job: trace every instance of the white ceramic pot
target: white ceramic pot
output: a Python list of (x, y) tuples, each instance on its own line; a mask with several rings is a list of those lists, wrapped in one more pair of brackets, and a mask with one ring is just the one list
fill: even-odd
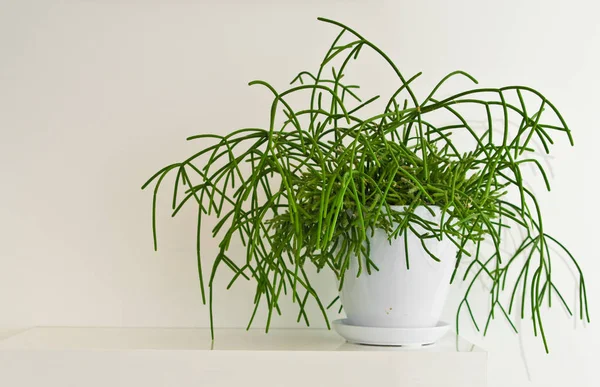
[[(371, 270), (371, 276), (364, 271), (357, 278), (358, 264), (357, 258), (351, 259), (350, 269), (346, 272), (340, 296), (349, 324), (367, 327), (422, 328), (435, 326), (439, 321), (448, 292), (450, 279), (456, 260), (456, 247), (446, 237), (439, 241), (433, 237), (425, 241), (427, 247), (441, 262), (434, 261), (424, 250), (418, 237), (409, 231), (408, 236), (409, 268), (407, 270), (404, 240), (401, 235), (390, 243), (385, 232), (379, 228), (371, 239), (371, 259), (378, 267), (379, 271)], [(439, 223), (441, 219), (441, 208), (431, 207), (435, 213), (435, 217), (424, 207), (417, 207), (414, 212), (422, 218)], [(401, 211), (404, 207), (396, 206), (391, 208)]]

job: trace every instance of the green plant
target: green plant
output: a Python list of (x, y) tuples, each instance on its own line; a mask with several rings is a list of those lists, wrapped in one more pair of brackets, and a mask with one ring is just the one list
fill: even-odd
[[(219, 219), (212, 236), (220, 237), (219, 252), (213, 264), (208, 283), (211, 324), (212, 318), (213, 283), (217, 269), (224, 265), (233, 272), (228, 289), (240, 278), (256, 281), (255, 306), (248, 327), (262, 302), (267, 307), (267, 332), (274, 312), (279, 313), (280, 296), (289, 294), (298, 306), (298, 320), (310, 324), (305, 309), (309, 297), (316, 301), (327, 324), (326, 308), (316, 293), (304, 268), (308, 265), (333, 271), (342, 285), (350, 260), (363, 255), (367, 263), (360, 269), (368, 274), (377, 267), (369, 260), (369, 233), (376, 228), (385, 229), (391, 239), (415, 231), (416, 224), (427, 231), (419, 234), (422, 242), (429, 238), (448, 238), (458, 249), (452, 281), (468, 281), (467, 291), (457, 310), (457, 330), (461, 313), (466, 309), (476, 328), (480, 330), (468, 299), (477, 278), (490, 281), (490, 309), (483, 333), (497, 315), (507, 319), (516, 332), (511, 316), (513, 308), (520, 308), (519, 318), (525, 318), (528, 304), (534, 330), (548, 350), (541, 312), (544, 297), (550, 306), (555, 295), (571, 315), (571, 310), (552, 280), (551, 243), (566, 253), (579, 274), (579, 318), (589, 320), (585, 283), (580, 268), (571, 254), (561, 243), (544, 231), (541, 211), (535, 196), (523, 180), (524, 166), (534, 165), (550, 189), (544, 168), (536, 157), (532, 142), (537, 141), (548, 154), (554, 139), (550, 133), (559, 131), (573, 143), (570, 131), (556, 107), (536, 90), (523, 86), (470, 89), (438, 100), (436, 93), (449, 78), (461, 76), (476, 84), (475, 78), (459, 70), (444, 77), (423, 100), (418, 100), (411, 87), (418, 74), (407, 80), (384, 52), (346, 25), (322, 18), (318, 19), (342, 28), (327, 52), (316, 74), (303, 71), (294, 78), (291, 88), (280, 92), (263, 80), (249, 83), (263, 86), (273, 95), (268, 128), (243, 128), (224, 136), (204, 133), (187, 139), (217, 140), (181, 162), (168, 165), (150, 178), (143, 188), (155, 181), (152, 212), (154, 243), (156, 249), (156, 196), (165, 176), (174, 172), (173, 217), (188, 203), (196, 204), (198, 212), (197, 260), (202, 299), (206, 302), (204, 277), (200, 255), (200, 237), (203, 216), (213, 214)], [(376, 105), (379, 95), (362, 101), (356, 93), (359, 86), (343, 83), (348, 66), (365, 48), (373, 50), (395, 71), (399, 86), (376, 115), (362, 113)], [(446, 213), (440, 225), (424, 220), (412, 211), (416, 206), (440, 206)], [(524, 236), (515, 251), (508, 254), (500, 247), (507, 228), (519, 229)], [(462, 106), (476, 107), (485, 113), (486, 126), (479, 134), (471, 121), (460, 111)], [(238, 237), (246, 248), (246, 261), (238, 264), (227, 255), (233, 239)], [(304, 95), (310, 103), (294, 110), (289, 98)], [(442, 113), (452, 122), (439, 126), (434, 119)], [(514, 286), (505, 288), (509, 273), (516, 275)], [(468, 135), (468, 139), (452, 142), (452, 134)], [(390, 205), (405, 205), (403, 212), (392, 210)], [(506, 290), (511, 297), (501, 301), (501, 292)], [(518, 128), (512, 128), (508, 121), (517, 119)], [(555, 124), (546, 120), (548, 110)], [(516, 200), (507, 198), (512, 191)]]

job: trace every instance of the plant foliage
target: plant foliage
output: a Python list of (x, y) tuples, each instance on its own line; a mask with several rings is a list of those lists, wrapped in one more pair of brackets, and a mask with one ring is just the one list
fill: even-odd
[[(550, 190), (544, 167), (535, 156), (534, 142), (549, 153), (556, 133), (573, 142), (569, 128), (554, 105), (540, 93), (530, 87), (472, 88), (441, 99), (435, 95), (447, 80), (460, 76), (477, 85), (475, 78), (459, 70), (444, 77), (423, 100), (418, 100), (411, 87), (419, 74), (406, 79), (389, 57), (379, 48), (352, 29), (333, 20), (318, 19), (341, 29), (315, 73), (301, 71), (287, 90), (278, 91), (265, 81), (249, 82), (266, 88), (273, 95), (268, 128), (243, 128), (226, 135), (200, 134), (187, 140), (215, 140), (188, 158), (159, 170), (142, 188), (155, 184), (152, 211), (154, 243), (156, 249), (156, 200), (160, 185), (169, 173), (176, 174), (173, 190), (173, 217), (188, 203), (197, 208), (198, 231), (197, 248), (198, 270), (203, 299), (206, 303), (204, 271), (202, 267), (200, 238), (203, 216), (214, 215), (219, 221), (212, 231), (220, 247), (208, 279), (211, 326), (214, 281), (217, 270), (223, 266), (233, 273), (228, 289), (240, 278), (256, 282), (253, 312), (248, 327), (262, 304), (267, 310), (267, 331), (274, 313), (280, 313), (281, 296), (288, 294), (298, 306), (298, 320), (310, 324), (305, 307), (309, 299), (316, 301), (328, 326), (326, 309), (307, 276), (306, 265), (314, 265), (319, 270), (332, 270), (341, 285), (351, 260), (361, 257), (359, 274), (378, 270), (369, 257), (369, 234), (376, 228), (384, 229), (392, 239), (418, 230), (421, 240), (448, 238), (457, 248), (456, 267), (451, 281), (466, 281), (466, 292), (457, 310), (457, 330), (461, 312), (467, 311), (476, 328), (480, 330), (468, 299), (477, 278), (490, 283), (490, 306), (484, 331), (497, 315), (508, 320), (513, 328), (513, 308), (521, 318), (530, 317), (536, 334), (540, 335), (548, 351), (542, 318), (542, 302), (557, 299), (572, 313), (552, 279), (552, 252), (559, 248), (567, 255), (579, 276), (579, 318), (589, 320), (585, 283), (580, 268), (571, 254), (557, 239), (545, 233), (539, 204), (523, 177), (525, 168), (535, 167)], [(358, 86), (343, 83), (348, 67), (366, 49), (374, 51), (396, 74), (398, 86), (377, 115), (363, 113), (382, 101), (378, 95), (363, 101), (357, 94)], [(444, 215), (440, 224), (422, 219), (413, 210), (418, 206), (442, 208)], [(507, 253), (501, 246), (507, 228), (516, 229), (524, 236), (514, 251)], [(460, 111), (465, 105), (485, 113), (484, 129), (478, 128)], [(244, 264), (234, 262), (227, 253), (238, 237), (247, 251)], [(293, 109), (291, 98), (305, 97), (306, 105)], [(434, 118), (441, 113), (451, 118), (440, 126)], [(469, 140), (453, 141), (451, 135), (460, 133)], [(509, 274), (517, 277), (507, 288)], [(503, 290), (510, 296), (500, 301)], [(402, 205), (402, 211), (389, 207)]]

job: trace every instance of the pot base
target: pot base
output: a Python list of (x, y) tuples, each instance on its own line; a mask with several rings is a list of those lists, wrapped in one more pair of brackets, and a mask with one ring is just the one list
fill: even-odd
[(435, 343), (447, 333), (449, 329), (449, 324), (440, 321), (435, 327), (427, 328), (404, 328), (372, 327), (358, 326), (349, 324), (347, 319), (338, 319), (333, 322), (333, 327), (337, 333), (349, 342), (356, 344), (361, 344), (383, 346), (418, 347), (425, 345), (430, 345)]

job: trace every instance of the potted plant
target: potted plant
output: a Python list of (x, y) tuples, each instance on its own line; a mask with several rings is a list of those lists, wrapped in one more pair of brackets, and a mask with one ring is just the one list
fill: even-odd
[[(256, 282), (255, 305), (249, 327), (261, 304), (267, 309), (266, 331), (285, 294), (298, 305), (299, 319), (309, 324), (305, 306), (310, 298), (317, 303), (329, 328), (326, 306), (313, 287), (305, 269), (311, 265), (335, 273), (346, 315), (345, 326), (380, 330), (384, 335), (402, 328), (413, 333), (436, 328), (449, 284), (466, 280), (466, 293), (457, 310), (457, 331), (460, 314), (466, 311), (479, 331), (469, 300), (475, 281), (484, 280), (490, 284), (489, 313), (484, 330), (494, 318), (506, 318), (513, 328), (513, 310), (522, 318), (528, 316), (548, 351), (541, 313), (544, 306), (559, 303), (572, 312), (553, 280), (552, 261), (559, 248), (576, 270), (579, 284), (578, 318), (589, 320), (585, 283), (579, 264), (559, 241), (544, 231), (541, 207), (522, 177), (526, 168), (535, 167), (550, 190), (543, 164), (536, 157), (535, 142), (548, 154), (557, 134), (573, 142), (570, 131), (556, 107), (539, 92), (529, 87), (471, 88), (440, 99), (438, 95), (448, 78), (463, 77), (472, 84), (478, 81), (463, 71), (450, 72), (423, 98), (417, 98), (412, 86), (420, 73), (407, 79), (382, 50), (349, 27), (330, 19), (318, 18), (341, 29), (315, 73), (304, 71), (295, 76), (289, 89), (280, 92), (263, 80), (249, 83), (265, 87), (273, 96), (268, 127), (238, 129), (226, 135), (199, 134), (187, 140), (203, 140), (198, 152), (181, 161), (164, 167), (151, 177), (142, 188), (154, 184), (152, 215), (154, 245), (156, 249), (156, 196), (165, 177), (173, 173), (173, 217), (186, 205), (196, 206), (198, 217), (198, 267), (203, 301), (206, 302), (204, 272), (200, 258), (200, 237), (203, 216), (214, 216), (219, 220), (212, 232), (220, 244), (208, 280), (211, 327), (213, 283), (217, 269), (232, 270), (231, 285), (241, 278)], [(397, 91), (384, 98), (376, 96), (363, 100), (357, 94), (358, 86), (344, 83), (344, 75), (363, 50), (373, 50), (396, 73)], [(245, 259), (238, 261), (227, 255), (231, 245), (240, 241), (245, 248)], [(509, 232), (522, 237), (516, 248), (507, 253), (502, 244)], [(463, 113), (463, 108), (478, 108), (485, 118), (483, 127)], [(300, 95), (305, 98), (305, 106), (294, 103)], [(371, 343), (396, 344), (373, 339)]]

